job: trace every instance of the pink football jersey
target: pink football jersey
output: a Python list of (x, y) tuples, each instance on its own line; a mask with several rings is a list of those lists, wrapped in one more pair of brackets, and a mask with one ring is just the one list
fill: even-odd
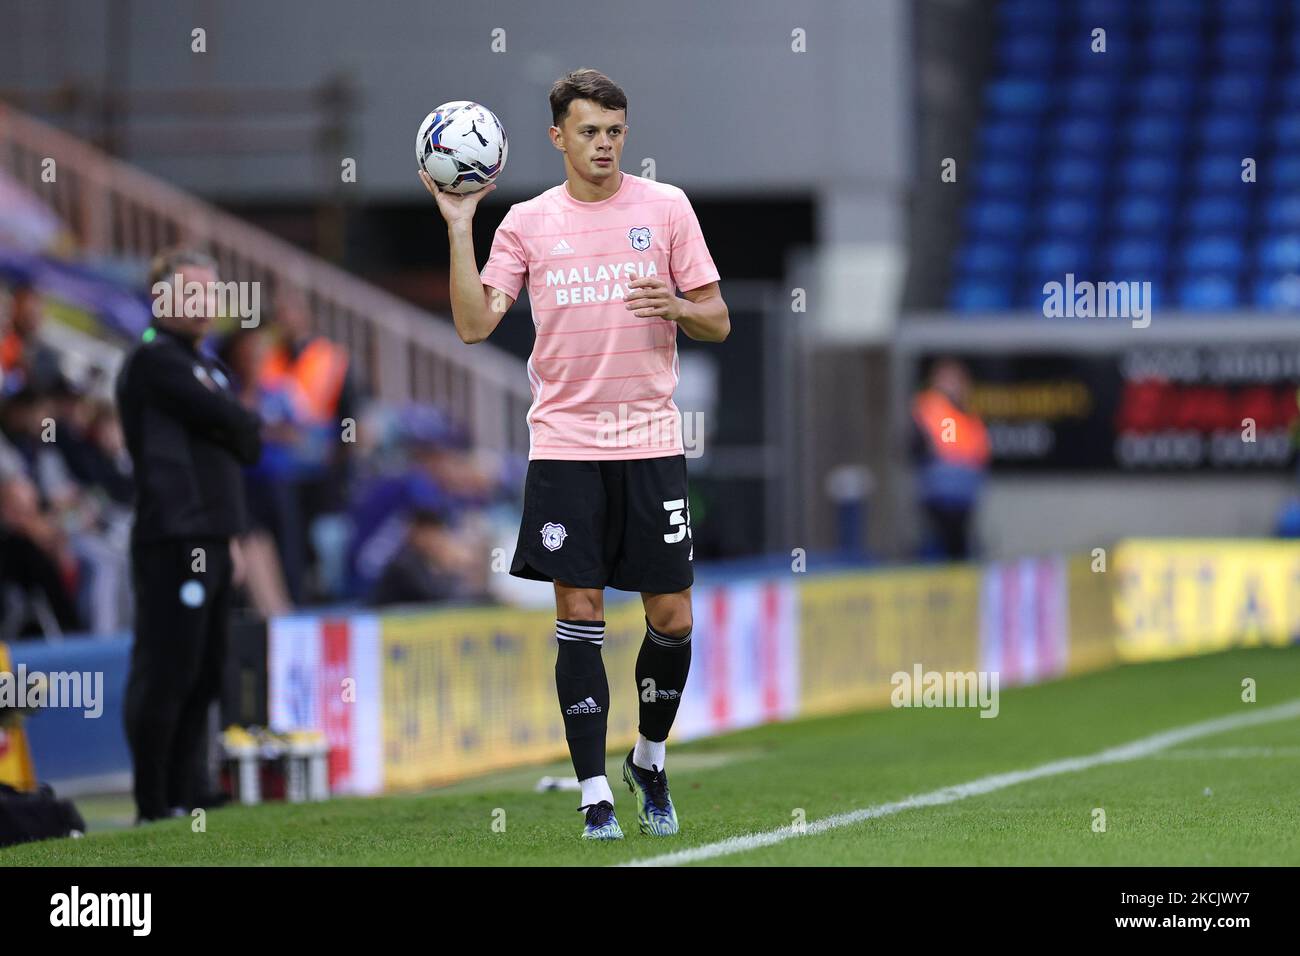
[(624, 173), (617, 193), (596, 203), (575, 201), (563, 182), (531, 200), (512, 206), (496, 232), (490, 256), (480, 275), (482, 282), (516, 299), (526, 279), (536, 337), (528, 365), (533, 402), (529, 411), (530, 459), (610, 460), (664, 457), (683, 453), (680, 416), (671, 396), (678, 381), (677, 324), (658, 317), (640, 318), (626, 308), (630, 282), (638, 277), (659, 276), (672, 291), (696, 289), (720, 279), (689, 201), (680, 188)]

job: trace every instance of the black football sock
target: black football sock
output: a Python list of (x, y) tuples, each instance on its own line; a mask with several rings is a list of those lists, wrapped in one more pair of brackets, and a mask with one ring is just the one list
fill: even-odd
[(556, 629), (558, 648), (556, 667), (556, 686), (572, 761), (579, 780), (606, 775), (605, 758), (609, 703), (609, 688), (601, 652), (605, 626), (603, 621), (557, 620)]
[(691, 632), (675, 637), (662, 634), (654, 630), (646, 620), (646, 632), (634, 667), (639, 698), (639, 733), (649, 741), (662, 742), (666, 740), (677, 714), (689, 670), (691, 655)]

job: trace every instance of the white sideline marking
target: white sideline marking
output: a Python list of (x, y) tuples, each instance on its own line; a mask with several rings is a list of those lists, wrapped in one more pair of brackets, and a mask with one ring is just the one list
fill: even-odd
[(916, 808), (943, 805), (1038, 779), (1144, 758), (1173, 745), (1202, 737), (1261, 724), (1300, 717), (1300, 698), (1274, 707), (1197, 723), (1163, 732), (1087, 756), (1062, 759), (1028, 769), (987, 776), (976, 780), (887, 803), (830, 816), (807, 824), (805, 834), (798, 833), (789, 826), (766, 832), (743, 835), (696, 847), (626, 862), (621, 866), (669, 866), (695, 862), (748, 851), (777, 844), (796, 837), (807, 836)]
[(1176, 750), (1153, 755), (1156, 759), (1167, 760), (1236, 759), (1259, 759), (1300, 757), (1300, 747), (1231, 747), (1227, 748), (1211, 748)]

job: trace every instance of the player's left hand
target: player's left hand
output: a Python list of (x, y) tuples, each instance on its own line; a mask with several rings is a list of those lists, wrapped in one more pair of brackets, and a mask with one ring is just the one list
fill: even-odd
[(645, 277), (632, 280), (629, 285), (632, 291), (627, 300), (625, 307), (638, 317), (659, 317), (669, 321), (678, 321), (683, 313), (683, 301), (669, 290), (668, 284), (659, 277)]

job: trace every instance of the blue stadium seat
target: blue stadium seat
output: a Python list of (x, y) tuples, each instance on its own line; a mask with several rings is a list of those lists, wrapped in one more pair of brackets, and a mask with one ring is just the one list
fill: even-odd
[(1115, 135), (1115, 126), (1108, 120), (1090, 116), (1078, 116), (1058, 120), (1051, 133), (1052, 141), (1058, 149), (1073, 153), (1084, 153), (1103, 152), (1110, 149)]
[(1300, 110), (1300, 71), (1296, 71), (1287, 74), (1281, 78), (1279, 90), (1280, 99), (1283, 107), (1289, 110)]
[(975, 234), (988, 237), (1016, 238), (1024, 234), (1029, 222), (1029, 206), (1027, 202), (1002, 199), (987, 199), (979, 198), (970, 204), (968, 212), (968, 224)]
[(1248, 185), (1242, 182), (1242, 156), (1239, 152), (1228, 154), (1211, 154), (1200, 157), (1194, 164), (1193, 178), (1198, 188), (1207, 191), (1220, 191), (1239, 188)]
[(1224, 110), (1258, 112), (1265, 106), (1270, 89), (1269, 78), (1265, 72), (1233, 72), (1214, 75), (1209, 79), (1206, 92), (1209, 105), (1214, 109)]
[(1089, 275), (1092, 271), (1093, 261), (1091, 245), (1086, 241), (1055, 239), (1049, 239), (1033, 244), (1029, 249), (1027, 260), (1030, 272), (1035, 275), (1061, 278), (1067, 273), (1073, 273), (1077, 276)]
[(1300, 308), (1300, 276), (1293, 275), (1267, 276), (1256, 279), (1252, 288), (1252, 302), (1257, 308), (1279, 311), (1291, 311)]
[(1009, 73), (1013, 73), (1022, 78), (1038, 77), (1049, 72), (1055, 63), (1056, 55), (1055, 37), (1049, 33), (1012, 33), (1005, 36), (999, 44), (999, 61)]
[(1049, 192), (1056, 191), (1063, 194), (1068, 193), (1094, 192), (1103, 188), (1106, 180), (1106, 169), (1104, 157), (1067, 156), (1052, 160), (1046, 167), (1043, 184)]
[(1153, 277), (1164, 273), (1169, 259), (1169, 250), (1167, 244), (1159, 238), (1122, 238), (1110, 244), (1102, 255), (1102, 262), (1108, 277), (1128, 279), (1138, 277)]
[(1259, 148), (1264, 137), (1263, 123), (1256, 114), (1244, 112), (1227, 112), (1208, 115), (1201, 120), (1198, 130), (1198, 139), (1205, 150), (1217, 152), (1236, 151), (1240, 158)]
[(1206, 17), (1208, 12), (1205, 0), (1149, 0), (1138, 5), (1148, 24), (1161, 29), (1177, 25), (1193, 25), (1201, 23)]
[(1175, 29), (1152, 31), (1147, 35), (1144, 59), (1150, 66), (1158, 70), (1191, 71), (1200, 61), (1203, 55), (1203, 47), (1200, 35), (1195, 29)]
[(1061, 10), (1054, 4), (1041, 2), (1041, 0), (1003, 0), (998, 9), (999, 16), (1006, 28), (1021, 29), (1054, 25), (1061, 19)]
[(1120, 77), (1113, 74), (1089, 74), (1070, 77), (1063, 82), (1062, 102), (1065, 110), (1072, 114), (1095, 112), (1105, 114), (1111, 114), (1120, 102), (1128, 96)]
[(1002, 311), (1011, 308), (1014, 301), (1011, 282), (999, 279), (989, 280), (960, 280), (953, 288), (949, 305), (958, 312)]
[(1273, 61), (1277, 51), (1273, 33), (1257, 28), (1233, 29), (1218, 34), (1215, 44), (1215, 56), (1218, 62), (1226, 66), (1235, 68), (1246, 67), (1265, 68)]
[(986, 101), (995, 112), (1005, 115), (1031, 115), (1043, 112), (1051, 103), (1051, 87), (1046, 81), (1033, 79), (1003, 78), (992, 82), (986, 89), (985, 94)]
[(1151, 73), (1137, 80), (1135, 92), (1137, 105), (1142, 111), (1183, 111), (1189, 109), (1195, 101), (1196, 95), (1195, 76), (1190, 72), (1185, 75), (1170, 73)]
[(1275, 187), (1288, 190), (1300, 190), (1300, 155), (1286, 154), (1276, 154), (1263, 160), (1257, 170), (1257, 178), (1260, 183), (1268, 187)]
[(1095, 231), (1100, 219), (1097, 204), (1090, 199), (1058, 198), (1050, 198), (1041, 206), (1040, 223), (1045, 234), (1066, 237), (1080, 238)]
[(1117, 179), (1118, 183), (1135, 191), (1143, 191), (1157, 193), (1173, 191), (1181, 179), (1179, 161), (1167, 155), (1147, 155), (1128, 158), (1121, 163)]
[(1238, 306), (1238, 282), (1233, 278), (1221, 275), (1198, 275), (1185, 278), (1177, 285), (1178, 305), (1185, 309), (1199, 311), (1228, 310)]
[(1189, 273), (1235, 273), (1241, 271), (1246, 259), (1244, 245), (1239, 235), (1224, 234), (1205, 237), (1192, 237), (1184, 244), (1179, 257), (1179, 265)]
[[(1093, 23), (1062, 33), (1064, 46), (1057, 54), (1069, 57), (1071, 68), (1082, 71), (1111, 72), (1125, 67), (1140, 49), (1129, 32), (1119, 27), (1107, 27), (1103, 24)], [(1093, 51), (1092, 29), (1096, 27), (1106, 27), (1105, 52)]]
[(1300, 272), (1300, 231), (1293, 233), (1280, 233), (1266, 236), (1257, 244), (1254, 257), (1257, 267), (1262, 271), (1274, 273), (1291, 272)]
[(1034, 180), (1035, 165), (1027, 159), (1012, 155), (1006, 157), (985, 159), (975, 164), (975, 179), (981, 194), (993, 196), (1017, 196), (1023, 194), (1029, 184)]
[(1040, 123), (1030, 120), (1003, 118), (986, 123), (981, 130), (980, 143), (986, 155), (1007, 155), (1027, 156), (1039, 146), (1042, 128)]
[(1222, 22), (1236, 25), (1255, 24), (1262, 26), (1270, 26), (1275, 18), (1284, 12), (1284, 5), (1276, 0), (1232, 0), (1231, 3), (1220, 8), (1219, 13)]
[(1098, 26), (1110, 29), (1127, 23), (1132, 11), (1132, 4), (1123, 0), (1076, 0), (1074, 6), (1076, 23), (1086, 27)]
[(1175, 207), (1173, 196), (1146, 191), (1123, 194), (1115, 201), (1111, 215), (1114, 228), (1123, 235), (1145, 236), (1167, 232), (1174, 225)]
[(1187, 136), (1188, 123), (1180, 116), (1167, 114), (1138, 113), (1132, 117), (1125, 129), (1125, 141), (1133, 150), (1141, 152), (1160, 152), (1175, 153), (1181, 149)]
[(1004, 120), (994, 120), (985, 124), (980, 133), (980, 145), (983, 149), (985, 157), (992, 156), (1030, 156), (1036, 151), (1043, 136), (1043, 126), (1034, 121), (1015, 118), (1004, 118)]
[(1282, 113), (1273, 119), (1272, 134), (1273, 141), (1277, 148), (1284, 150), (1295, 150), (1300, 149), (1300, 112)]
[(1248, 199), (1245, 195), (1220, 195), (1193, 198), (1187, 207), (1186, 218), (1186, 226), (1191, 231), (1201, 233), (1239, 232), (1245, 230), (1250, 220), (1250, 207)]
[(1269, 229), (1274, 231), (1287, 230), (1293, 230), (1300, 231), (1300, 194), (1283, 194), (1276, 196), (1272, 196), (1262, 204), (1262, 214), (1264, 222)]

